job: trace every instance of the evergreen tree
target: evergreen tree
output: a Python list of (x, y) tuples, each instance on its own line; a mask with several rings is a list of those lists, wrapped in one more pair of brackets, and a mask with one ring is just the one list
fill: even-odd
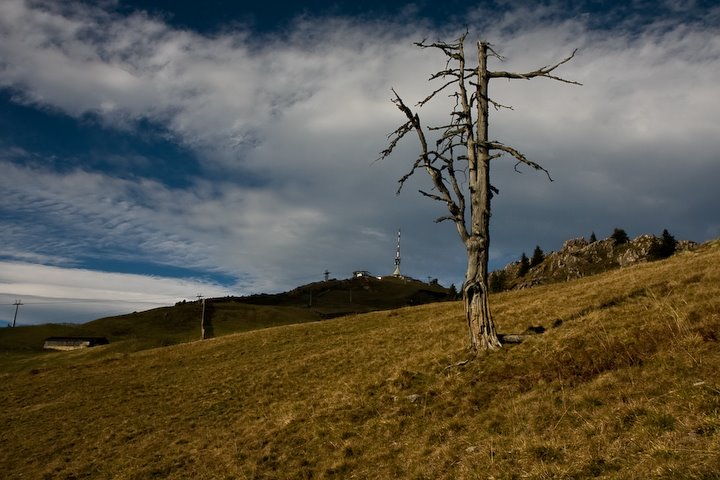
[(664, 229), (662, 233), (662, 237), (661, 241), (665, 252), (669, 257), (675, 253), (677, 246), (677, 242), (675, 238), (671, 235), (667, 229)]
[(526, 252), (523, 252), (520, 261), (520, 267), (518, 271), (518, 277), (522, 277), (526, 275), (529, 270), (530, 266), (529, 260), (525, 253)]
[(660, 239), (655, 238), (648, 252), (648, 258), (651, 260), (656, 260), (669, 257), (675, 253), (677, 245), (677, 242), (673, 236), (669, 233), (667, 229), (664, 229)]
[(499, 270), (491, 273), (489, 277), (489, 286), (490, 292), (494, 293), (501, 292), (507, 289), (507, 276), (505, 270)]
[(629, 238), (627, 234), (623, 229), (619, 228), (615, 228), (612, 235), (609, 237), (614, 241), (614, 245), (621, 245), (629, 242)]
[(531, 259), (530, 262), (530, 266), (531, 268), (536, 266), (540, 264), (544, 259), (544, 253), (540, 247), (536, 246)]
[(590, 238), (589, 243), (595, 243), (597, 240), (594, 230), (591, 234)]
[(448, 295), (450, 300), (456, 300), (458, 297), (458, 292), (456, 287), (454, 283), (451, 283), (450, 287), (449, 288), (449, 293)]

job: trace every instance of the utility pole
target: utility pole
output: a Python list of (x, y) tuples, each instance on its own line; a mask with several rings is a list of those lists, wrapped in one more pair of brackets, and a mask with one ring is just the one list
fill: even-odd
[(198, 293), (197, 297), (202, 306), (201, 321), (201, 340), (205, 340), (205, 298), (203, 298), (203, 295), (199, 294)]
[(202, 297), (202, 307), (201, 328), (201, 338), (203, 341), (206, 337), (205, 330), (205, 323), (206, 299)]
[(23, 305), (23, 304), (20, 300), (16, 300), (14, 304), (12, 305), (16, 306), (15, 312), (12, 325), (13, 329), (16, 325), (16, 320), (18, 312), (19, 306)]

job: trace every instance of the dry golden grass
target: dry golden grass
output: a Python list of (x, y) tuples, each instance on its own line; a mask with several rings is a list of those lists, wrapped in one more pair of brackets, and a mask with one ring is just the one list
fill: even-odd
[(460, 303), (443, 303), (243, 333), (206, 341), (126, 354), (103, 348), (45, 355), (1, 376), (0, 465), (4, 478), (206, 478), (316, 478), (486, 479), (491, 478), (719, 478), (720, 452), (720, 247), (716, 244), (663, 261), (633, 267), (574, 282), (500, 294), (490, 299), (500, 331), (511, 333), (542, 324), (548, 331), (522, 344), (488, 354), (463, 368), (445, 368), (464, 358), (465, 333)]

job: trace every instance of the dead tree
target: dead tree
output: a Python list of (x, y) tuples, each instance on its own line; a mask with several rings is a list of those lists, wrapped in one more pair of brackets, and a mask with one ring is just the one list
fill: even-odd
[[(408, 120), (388, 136), (389, 146), (381, 152), (379, 160), (388, 157), (406, 134), (415, 132), (419, 141), (420, 153), (409, 172), (399, 180), (398, 195), (407, 180), (419, 169), (424, 169), (432, 181), (433, 191), (419, 191), (422, 195), (446, 204), (450, 214), (439, 218), (435, 222), (453, 221), (467, 252), (468, 261), (463, 290), (463, 298), (469, 334), (469, 347), (473, 353), (483, 350), (491, 350), (501, 347), (489, 307), (488, 269), (490, 204), (493, 193), (499, 193), (490, 183), (490, 161), (507, 155), (516, 162), (515, 169), (522, 164), (543, 172), (552, 181), (548, 171), (538, 164), (528, 159), (516, 149), (489, 138), (488, 131), (489, 107), (510, 109), (488, 97), (488, 86), (491, 79), (530, 79), (541, 77), (572, 84), (581, 85), (554, 75), (554, 70), (574, 58), (576, 51), (556, 64), (525, 73), (487, 70), (488, 57), (503, 58), (486, 42), (477, 42), (477, 65), (467, 66), (464, 45), (467, 33), (453, 43), (416, 43), (418, 47), (440, 49), (447, 57), (446, 68), (430, 76), (430, 81), (443, 81), (441, 85), (415, 106), (421, 107), (442, 92), (448, 93), (455, 103), (447, 125), (423, 127), (419, 115), (406, 105), (393, 88), (393, 101)], [(431, 133), (438, 136), (433, 145), (428, 141)], [(469, 205), (469, 219), (465, 214)]]

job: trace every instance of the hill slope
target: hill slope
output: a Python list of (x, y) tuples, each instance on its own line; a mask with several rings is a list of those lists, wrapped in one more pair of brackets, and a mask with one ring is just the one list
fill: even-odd
[(491, 296), (491, 305), (501, 332), (518, 332), (542, 324), (548, 330), (518, 346), (508, 346), (461, 368), (445, 369), (464, 357), (465, 331), (460, 303), (441, 303), (243, 333), (206, 341), (129, 354), (103, 353), (107, 347), (43, 356), (21, 371), (1, 375), (0, 462), (5, 478), (397, 478), (460, 479), (483, 478), (716, 478), (720, 456), (720, 268), (719, 241), (664, 261), (642, 264), (583, 279)]
[[(207, 299), (205, 331), (207, 338), (270, 327), (321, 320), (349, 314), (396, 308), (408, 305), (416, 305), (448, 299), (449, 290), (437, 284), (429, 284), (408, 278), (385, 277), (381, 280), (370, 276), (312, 283), (284, 293)], [(202, 309), (200, 302), (182, 302), (172, 306), (100, 319), (83, 324), (53, 324), (0, 329), (0, 358), (11, 359), (31, 357), (42, 351), (44, 340), (51, 336), (105, 336), (111, 343), (110, 350), (125, 353), (192, 341), (199, 338)]]
[[(51, 336), (95, 336), (106, 337), (111, 344), (104, 349), (119, 353), (125, 353), (188, 342), (199, 339), (202, 308), (199, 302), (191, 302), (123, 315), (103, 318), (83, 324), (51, 324), (0, 329), (0, 359), (11, 360), (25, 359), (31, 362), (36, 355), (49, 353), (42, 350), (45, 339)], [(316, 312), (303, 308), (248, 305), (225, 301), (208, 302), (207, 312), (209, 336), (219, 336), (262, 328), (320, 320), (321, 316)]]

